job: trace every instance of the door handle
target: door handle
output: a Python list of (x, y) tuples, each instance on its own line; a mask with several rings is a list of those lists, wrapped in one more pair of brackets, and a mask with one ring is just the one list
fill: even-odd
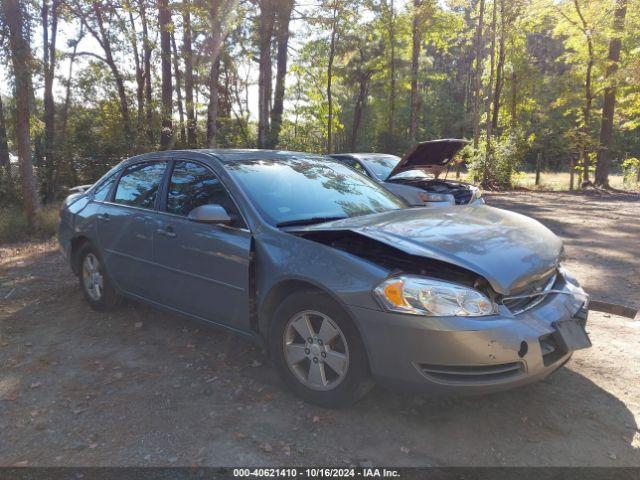
[(110, 221), (111, 218), (109, 214), (107, 213), (103, 213), (105, 214), (99, 214), (98, 217), (99, 220), (106, 222)]
[(176, 234), (171, 226), (167, 226), (163, 228), (159, 228), (155, 231), (159, 234), (167, 237), (172, 238), (176, 237)]

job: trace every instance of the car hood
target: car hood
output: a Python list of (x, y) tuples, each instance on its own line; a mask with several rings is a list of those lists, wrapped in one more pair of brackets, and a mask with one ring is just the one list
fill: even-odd
[(486, 279), (498, 293), (505, 294), (519, 291), (533, 281), (546, 276), (557, 266), (563, 243), (555, 234), (535, 220), (516, 213), (482, 205), (437, 208), (410, 208), (328, 222), (294, 229), (298, 232), (333, 231), (348, 230), (375, 240), (412, 255), (420, 256), (450, 263), (476, 273)]
[(439, 139), (419, 143), (404, 155), (400, 161), (389, 174), (388, 179), (404, 171), (427, 169), (430, 167), (447, 165), (462, 148), (470, 142), (462, 139)]

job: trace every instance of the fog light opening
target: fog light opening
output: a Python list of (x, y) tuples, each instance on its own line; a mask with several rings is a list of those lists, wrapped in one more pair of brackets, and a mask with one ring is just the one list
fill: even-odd
[(521, 358), (525, 356), (527, 354), (528, 350), (528, 345), (526, 341), (522, 341), (520, 345), (520, 349), (518, 352), (518, 356)]

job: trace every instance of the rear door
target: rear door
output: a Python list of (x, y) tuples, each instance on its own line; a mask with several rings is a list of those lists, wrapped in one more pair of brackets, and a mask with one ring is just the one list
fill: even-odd
[[(252, 237), (240, 212), (224, 185), (208, 166), (191, 160), (175, 160), (167, 184), (166, 193), (161, 204), (161, 225), (154, 233), (154, 262), (162, 268), (157, 279), (163, 303), (210, 321), (245, 331), (249, 329), (249, 268)], [(205, 204), (218, 204), (224, 207), (232, 219), (231, 225), (218, 225), (195, 223), (186, 218), (192, 209)]]
[(150, 161), (133, 164), (125, 168), (108, 200), (100, 204), (98, 212), (98, 243), (103, 255), (107, 271), (119, 287), (128, 293), (147, 298), (154, 296), (153, 275), (153, 232), (160, 227), (155, 209), (159, 200), (159, 191), (168, 161)]

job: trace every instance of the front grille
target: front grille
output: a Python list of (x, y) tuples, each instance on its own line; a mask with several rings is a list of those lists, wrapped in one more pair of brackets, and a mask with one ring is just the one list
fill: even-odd
[(496, 381), (509, 379), (523, 373), (523, 365), (519, 362), (489, 365), (459, 366), (442, 365), (420, 364), (419, 367), (424, 375), (442, 383), (483, 383), (489, 381)]
[(502, 304), (508, 308), (512, 314), (516, 315), (525, 311), (541, 303), (547, 297), (548, 293), (555, 285), (557, 278), (557, 272), (555, 271), (550, 275), (528, 285), (526, 289), (513, 295), (502, 297)]

